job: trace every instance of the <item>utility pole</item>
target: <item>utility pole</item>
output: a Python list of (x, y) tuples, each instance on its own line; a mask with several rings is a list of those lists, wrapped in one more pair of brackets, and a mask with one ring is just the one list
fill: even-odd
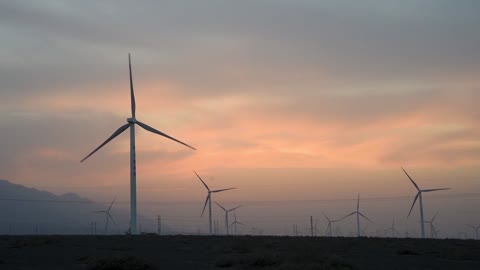
[(158, 215), (157, 220), (157, 231), (158, 235), (161, 235), (161, 217), (162, 216)]
[(310, 216), (310, 220), (311, 230), (311, 237), (315, 236), (314, 235), (313, 220), (313, 216)]

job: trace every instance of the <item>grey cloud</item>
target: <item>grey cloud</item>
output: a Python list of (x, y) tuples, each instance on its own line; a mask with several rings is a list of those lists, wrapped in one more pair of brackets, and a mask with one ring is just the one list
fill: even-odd
[(2, 97), (9, 98), (23, 92), (27, 95), (41, 91), (68, 91), (72, 85), (102, 81), (111, 83), (125, 77), (125, 55), (127, 51), (135, 52), (136, 78), (163, 78), (177, 81), (185, 86), (184, 90), (193, 95), (223, 94), (229, 91), (250, 91), (262, 85), (262, 91), (291, 93), (296, 84), (307, 85), (301, 91), (319, 91), (308, 87), (316, 84), (325, 76), (345, 84), (398, 81), (429, 79), (447, 74), (453, 76), (479, 68), (480, 36), (478, 30), (480, 4), (471, 1), (457, 2), (453, 8), (448, 1), (410, 1), (399, 3), (395, 1), (370, 1), (359, 3), (355, 1), (243, 1), (232, 3), (220, 1), (196, 2), (181, 2), (175, 1), (134, 3), (130, 2), (99, 2), (95, 1), (38, 3), (18, 1), (3, 3), (0, 10), (1, 31), (9, 37), (0, 54), (8, 56), (8, 65), (1, 65)]

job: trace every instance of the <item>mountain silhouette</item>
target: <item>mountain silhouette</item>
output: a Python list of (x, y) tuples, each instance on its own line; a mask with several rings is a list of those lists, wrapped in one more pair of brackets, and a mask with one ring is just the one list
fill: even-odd
[[(61, 195), (56, 195), (52, 193), (12, 183), (6, 180), (0, 180), (0, 234), (88, 234), (92, 233), (91, 226), (91, 222), (96, 222), (97, 234), (104, 234), (104, 215), (93, 212), (95, 211), (107, 209), (108, 204), (97, 203), (73, 193), (68, 193)], [(126, 231), (125, 224), (128, 224), (128, 211), (117, 206), (112, 208), (112, 214), (118, 225), (110, 224), (109, 229), (110, 233), (122, 233)]]

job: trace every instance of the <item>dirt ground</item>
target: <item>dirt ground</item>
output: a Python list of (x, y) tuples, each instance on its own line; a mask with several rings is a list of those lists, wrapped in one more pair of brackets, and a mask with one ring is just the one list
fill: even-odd
[(172, 269), (325, 269), (456, 269), (480, 269), (480, 241), (468, 240), (419, 240), (413, 239), (349, 238), (241, 236), (167, 236), (144, 235), (134, 237), (128, 236), (0, 236), (0, 269)]

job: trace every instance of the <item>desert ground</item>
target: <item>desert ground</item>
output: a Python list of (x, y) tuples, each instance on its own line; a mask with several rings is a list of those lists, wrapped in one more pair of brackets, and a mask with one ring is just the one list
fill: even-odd
[(359, 269), (480, 269), (480, 241), (468, 240), (458, 240), (363, 238), (288, 237), (258, 236), (170, 236), (143, 235), (135, 237), (126, 236), (0, 236), (0, 269), (175, 269)]

